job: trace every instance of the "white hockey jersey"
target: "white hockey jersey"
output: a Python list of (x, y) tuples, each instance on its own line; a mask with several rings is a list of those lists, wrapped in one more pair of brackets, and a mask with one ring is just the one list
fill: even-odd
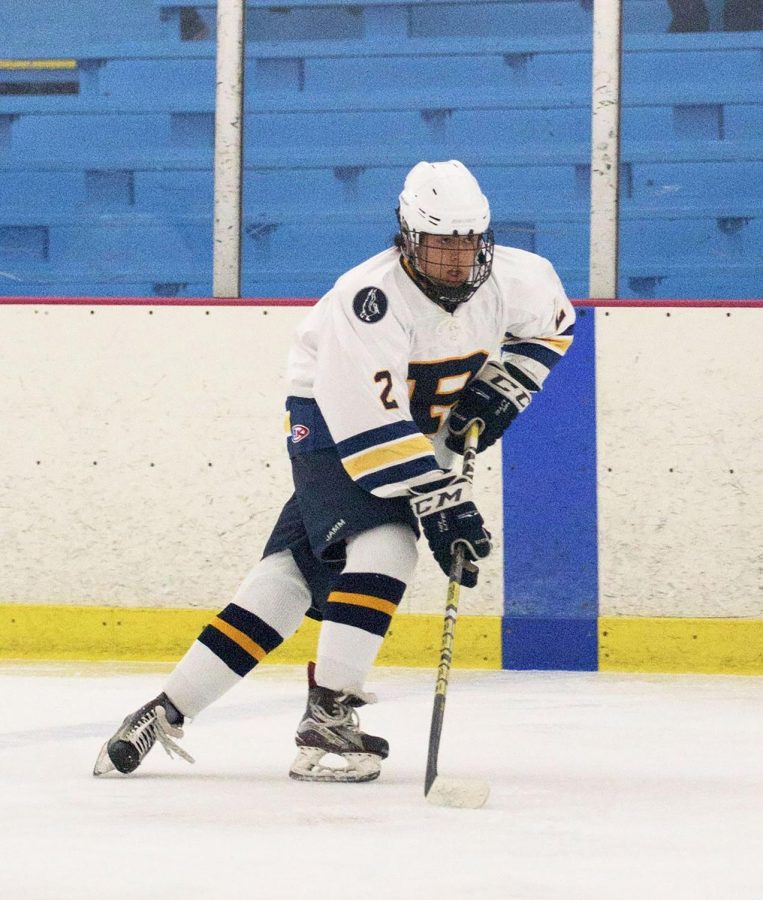
[[(425, 296), (403, 269), (398, 250), (391, 247), (344, 274), (302, 321), (289, 355), (287, 371), (290, 396), (315, 399), (347, 473), (363, 488), (381, 497), (402, 496), (442, 478), (453, 457), (444, 446), (447, 417), (468, 382), (477, 375), (489, 358), (499, 359), (525, 383), (540, 389), (549, 371), (571, 345), (575, 312), (551, 263), (536, 254), (496, 245), (491, 275), (475, 294), (451, 315)], [(291, 440), (300, 439), (299, 423), (291, 421)]]

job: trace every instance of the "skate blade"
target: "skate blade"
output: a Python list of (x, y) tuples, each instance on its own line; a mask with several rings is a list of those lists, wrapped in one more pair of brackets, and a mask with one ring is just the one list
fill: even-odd
[(470, 779), (444, 777), (438, 775), (426, 795), (427, 801), (433, 805), (457, 808), (477, 809), (483, 806), (488, 799), (490, 788), (486, 782)]
[(314, 782), (349, 783), (361, 783), (378, 779), (381, 768), (381, 756), (364, 753), (354, 753), (338, 754), (345, 763), (344, 767), (333, 767), (322, 765), (321, 761), (328, 752), (319, 748), (301, 747), (288, 775), (295, 780)]
[(93, 776), (99, 776), (115, 770), (115, 768), (108, 755), (108, 741), (103, 746), (97, 758), (93, 771)]

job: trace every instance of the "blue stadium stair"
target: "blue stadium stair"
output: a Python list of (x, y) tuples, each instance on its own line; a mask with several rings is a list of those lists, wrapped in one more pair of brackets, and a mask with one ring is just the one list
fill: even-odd
[[(341, 270), (389, 244), (394, 227), (393, 211), (403, 174), (419, 158), (459, 157), (474, 167), (491, 198), (498, 239), (551, 257), (573, 296), (587, 294), (591, 5), (589, 0), (505, 0), (501, 2), (294, 0), (280, 6), (248, 0), (244, 291), (253, 295), (314, 295), (326, 289)], [(208, 294), (211, 290), (212, 156), (214, 117), (214, 7), (140, 0), (109, 23), (105, 0), (84, 0), (38, 28), (33, 45), (21, 24), (5, 33), (6, 57), (71, 60), (60, 68), (0, 70), (0, 284), (2, 294)], [(759, 297), (762, 278), (763, 116), (760, 33), (669, 35), (667, 4), (626, 0), (622, 169), (621, 295)], [(38, 8), (23, 0), (17, 21), (23, 25)]]

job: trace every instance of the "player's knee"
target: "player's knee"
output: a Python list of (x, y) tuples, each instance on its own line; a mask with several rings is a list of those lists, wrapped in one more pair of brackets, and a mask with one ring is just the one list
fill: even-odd
[(418, 558), (418, 554), (414, 532), (408, 525), (393, 523), (376, 527), (353, 537), (348, 542), (346, 571), (374, 572), (398, 579), (408, 585), (413, 577)]
[(311, 599), (310, 590), (290, 551), (286, 550), (265, 557), (251, 570), (239, 587), (233, 599), (233, 603), (261, 616), (266, 620), (281, 620), (285, 608), (292, 609), (297, 625), (310, 605)]

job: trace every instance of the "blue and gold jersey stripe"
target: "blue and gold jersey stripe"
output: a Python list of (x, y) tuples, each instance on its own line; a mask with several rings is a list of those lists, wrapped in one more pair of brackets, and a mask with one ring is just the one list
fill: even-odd
[(378, 469), (401, 464), (413, 458), (426, 454), (433, 454), (433, 447), (431, 441), (419, 434), (399, 440), (387, 443), (362, 452), (351, 457), (344, 457), (342, 461), (347, 472), (355, 479)]
[(557, 334), (545, 336), (526, 338), (518, 337), (508, 332), (504, 335), (502, 346), (505, 351), (515, 351), (516, 348), (537, 345), (544, 346), (556, 351), (558, 354), (563, 355), (572, 343), (574, 334), (574, 324), (569, 326), (563, 331)]
[(401, 420), (361, 432), (336, 444), (340, 456), (344, 459), (366, 450), (376, 447), (381, 444), (405, 437), (420, 434), (418, 427), (412, 420)]
[(547, 338), (525, 339), (509, 338), (504, 340), (502, 347), (502, 357), (514, 355), (534, 360), (550, 370), (564, 355), (572, 343), (573, 339), (570, 328), (564, 334)]
[(561, 359), (563, 354), (556, 350), (544, 345), (531, 342), (522, 342), (522, 343), (503, 345), (502, 356), (505, 359), (513, 356), (526, 358), (534, 361), (540, 364), (549, 370)]
[(442, 472), (434, 456), (428, 455), (407, 461), (402, 464), (392, 466), (367, 474), (356, 479), (356, 483), (365, 490), (382, 495), (388, 494), (395, 485), (404, 484), (415, 486), (423, 481), (430, 482), (426, 477), (431, 473)]
[(393, 492), (397, 485), (419, 480), (431, 472), (439, 470), (431, 441), (422, 434), (412, 420), (393, 422), (364, 432), (336, 444), (344, 467), (357, 484), (366, 490), (383, 494)]
[[(501, 358), (510, 374), (531, 390), (540, 390), (548, 374), (564, 355), (573, 342), (574, 324), (558, 334), (534, 338), (519, 338), (507, 332), (504, 337), (501, 350)], [(525, 383), (530, 378), (535, 384)]]

